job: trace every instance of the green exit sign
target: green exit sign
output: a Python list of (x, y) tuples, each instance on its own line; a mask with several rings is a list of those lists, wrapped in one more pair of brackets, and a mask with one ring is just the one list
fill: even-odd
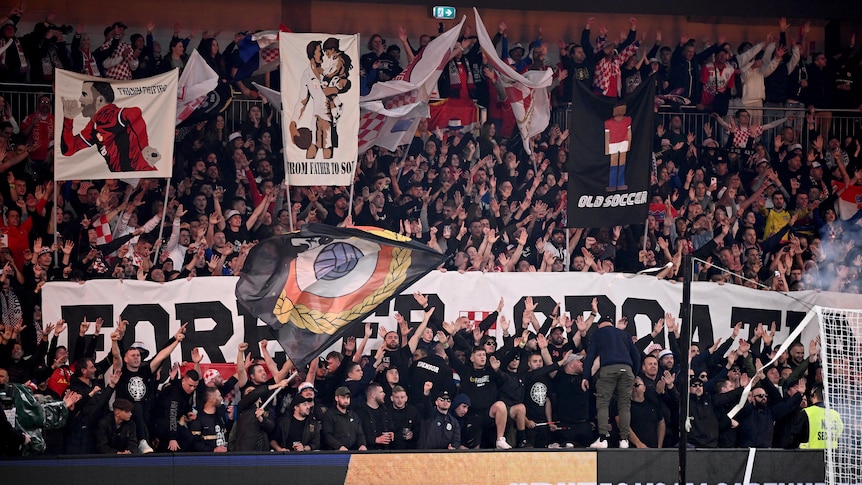
[(454, 7), (446, 6), (433, 6), (433, 17), (436, 19), (455, 19), (456, 10)]

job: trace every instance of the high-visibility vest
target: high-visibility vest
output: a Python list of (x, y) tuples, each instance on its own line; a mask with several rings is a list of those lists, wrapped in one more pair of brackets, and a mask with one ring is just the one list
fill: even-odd
[[(829, 410), (829, 418), (827, 418), (827, 410), (823, 407), (815, 405), (804, 408), (804, 411), (807, 415), (809, 430), (808, 443), (800, 443), (800, 449), (820, 449), (833, 448), (837, 447), (838, 438), (841, 434), (843, 430), (843, 422), (838, 412), (834, 410)], [(832, 440), (831, 445), (828, 441), (829, 438), (827, 425), (832, 428)]]

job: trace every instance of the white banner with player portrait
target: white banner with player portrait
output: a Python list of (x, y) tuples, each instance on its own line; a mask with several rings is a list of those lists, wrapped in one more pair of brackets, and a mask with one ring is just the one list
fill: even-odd
[(296, 33), (281, 32), (279, 39), (284, 140), (288, 182), (292, 185), (349, 185), (352, 181), (358, 152), (359, 112), (359, 35)]
[[(105, 320), (98, 358), (105, 357), (110, 347), (109, 336), (117, 319), (122, 317), (130, 322), (125, 338), (126, 346), (139, 341), (153, 355), (177, 330), (183, 322), (189, 322), (186, 338), (171, 356), (172, 362), (189, 361), (193, 347), (203, 347), (209, 363), (233, 362), (239, 342), (248, 342), (255, 353), (256, 341), (269, 340), (268, 349), (274, 355), (282, 351), (269, 327), (238, 306), (234, 293), (237, 277), (200, 277), (162, 284), (136, 281), (92, 280), (80, 285), (76, 283), (47, 283), (43, 289), (43, 322), (54, 322), (63, 317), (70, 327), (59, 339), (65, 344), (67, 336), (77, 337), (80, 323), (85, 317), (89, 322), (99, 317)], [(563, 313), (573, 317), (589, 314), (592, 297), (598, 299), (599, 313), (617, 318), (625, 316), (629, 322), (628, 333), (641, 337), (651, 332), (654, 323), (667, 312), (679, 317), (682, 286), (648, 276), (585, 273), (465, 273), (433, 271), (400, 295), (379, 307), (365, 320), (373, 324), (374, 333), (368, 349), (377, 349), (384, 329), (396, 330), (394, 315), (397, 311), (416, 328), (424, 314), (412, 295), (415, 290), (424, 293), (445, 322), (463, 316), (477, 323), (496, 308), (501, 297), (504, 301), (502, 313), (511, 324), (509, 334), (519, 334), (526, 296), (532, 296), (541, 323), (558, 302)], [(775, 321), (777, 333), (774, 341), (779, 345), (802, 320), (811, 305), (857, 309), (862, 309), (862, 296), (812, 291), (785, 294), (703, 282), (693, 284), (692, 291), (694, 331), (692, 340), (710, 345), (717, 339), (728, 339), (736, 322), (743, 322), (740, 338), (751, 339), (759, 322), (768, 328)], [(816, 325), (810, 325), (801, 333), (804, 346), (819, 333)], [(490, 332), (500, 338), (503, 330), (501, 320)], [(361, 325), (348, 334), (361, 337), (364, 331)], [(664, 331), (658, 339), (664, 348), (668, 345)]]
[(55, 94), (55, 180), (127, 178), (167, 178), (171, 176), (176, 118), (178, 74), (176, 70), (155, 77), (126, 81), (118, 81), (92, 77), (58, 69), (56, 73)]

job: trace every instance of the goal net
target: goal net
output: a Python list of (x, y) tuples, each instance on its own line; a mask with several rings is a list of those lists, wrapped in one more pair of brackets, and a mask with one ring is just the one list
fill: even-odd
[[(818, 307), (814, 308), (820, 326), (822, 373), (826, 418), (820, 426), (825, 432), (821, 439), (825, 439), (826, 480), (829, 485), (846, 484), (862, 484), (862, 310)], [(840, 420), (833, 417), (836, 412)]]

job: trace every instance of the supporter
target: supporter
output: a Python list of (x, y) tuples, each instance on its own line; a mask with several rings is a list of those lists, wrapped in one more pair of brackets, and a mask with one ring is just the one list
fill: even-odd
[(194, 406), (194, 394), (201, 376), (196, 370), (192, 369), (185, 373), (183, 377), (169, 383), (167, 387), (162, 389), (153, 417), (154, 429), (161, 450), (180, 451), (178, 431), (180, 427), (188, 427), (187, 422), (197, 420), (197, 411)]
[(267, 451), (271, 448), (268, 436), (275, 428), (275, 423), (268, 410), (262, 404), (270, 392), (287, 386), (289, 382), (286, 378), (276, 382), (267, 378), (266, 370), (263, 364), (257, 363), (248, 368), (248, 384), (242, 391), (242, 397), (236, 408), (234, 429), (230, 436), (228, 450), (233, 451)]
[[(628, 435), (631, 417), (630, 410), (630, 391), (634, 378), (633, 369), (640, 367), (640, 358), (636, 349), (626, 333), (614, 327), (611, 318), (603, 316), (599, 323), (598, 330), (592, 335), (585, 360), (584, 368), (593, 369), (593, 364), (596, 359), (600, 359), (595, 382), (598, 432), (599, 436), (590, 446), (594, 448), (608, 448), (607, 437), (609, 436), (608, 421), (610, 401), (613, 394), (618, 397), (617, 405), (620, 421), (620, 448), (629, 448)], [(582, 387), (585, 391), (590, 385), (589, 377), (583, 376)]]
[(393, 387), (391, 398), (392, 402), (390, 410), (395, 431), (393, 441), (390, 445), (393, 450), (416, 449), (417, 444), (420, 440), (420, 433), (422, 422), (422, 418), (419, 409), (408, 402), (408, 396), (406, 390), (399, 385)]
[(356, 412), (350, 410), (351, 392), (347, 387), (342, 386), (335, 390), (335, 405), (328, 410), (323, 416), (322, 429), (323, 444), (326, 449), (342, 451), (353, 450), (367, 450), (366, 439), (360, 419)]
[[(645, 392), (645, 385), (641, 377), (635, 377), (631, 393), (631, 427), (629, 433), (629, 439), (635, 448), (660, 448), (664, 441), (666, 430), (666, 423), (659, 402), (648, 398)], [(618, 427), (621, 421), (618, 415), (616, 419)]]
[(138, 68), (139, 61), (135, 57), (135, 51), (129, 43), (123, 41), (127, 27), (124, 23), (118, 21), (105, 29), (105, 42), (98, 50), (96, 58), (101, 60), (102, 65), (105, 70), (105, 77), (110, 79), (119, 80), (128, 80), (132, 79), (132, 72)]
[(366, 399), (364, 404), (356, 409), (356, 413), (359, 417), (363, 428), (363, 433), (368, 441), (368, 447), (372, 450), (386, 450), (391, 449), (390, 445), (394, 442), (396, 430), (390, 411), (385, 402), (385, 394), (382, 387), (379, 383), (371, 382), (365, 390)]
[[(139, 452), (148, 453), (154, 451), (149, 443), (150, 439), (148, 427), (154, 405), (156, 401), (156, 371), (185, 337), (186, 325), (184, 323), (163, 348), (148, 362), (143, 361), (146, 357), (145, 351), (135, 345), (127, 349), (121, 357), (119, 347), (114, 348), (114, 359), (118, 362), (122, 360), (124, 364), (120, 379), (116, 386), (117, 398), (126, 399), (134, 404), (133, 417), (136, 428), (136, 435), (139, 439)], [(120, 321), (120, 328), (126, 328), (128, 322)]]
[(48, 159), (48, 155), (55, 137), (54, 116), (52, 112), (53, 106), (53, 102), (51, 96), (47, 94), (41, 94), (38, 98), (36, 111), (28, 115), (21, 123), (21, 134), (26, 137), (26, 143), (29, 154), (29, 159), (38, 164), (44, 163)]
[(276, 451), (289, 451), (293, 452), (314, 451), (321, 449), (321, 423), (313, 417), (312, 410), (315, 405), (314, 398), (298, 396), (292, 403), (292, 413), (283, 417), (278, 420), (273, 438), (270, 442), (272, 447)]
[[(419, 437), (418, 448), (422, 450), (433, 449), (460, 449), (461, 445), (460, 424), (458, 420), (450, 411), (452, 404), (452, 399), (449, 392), (445, 389), (438, 392), (428, 418), (423, 421)], [(466, 406), (462, 402), (460, 406)]]
[(134, 454), (138, 452), (137, 445), (138, 441), (135, 432), (135, 426), (131, 421), (134, 405), (125, 399), (117, 399), (113, 404), (113, 413), (105, 416), (99, 421), (95, 433), (96, 451), (101, 454)]
[(182, 428), (178, 434), (180, 449), (198, 452), (226, 452), (228, 442), (227, 437), (230, 429), (227, 421), (224, 406), (223, 396), (217, 387), (207, 386), (205, 390), (202, 409), (188, 425), (188, 434), (184, 433)]

